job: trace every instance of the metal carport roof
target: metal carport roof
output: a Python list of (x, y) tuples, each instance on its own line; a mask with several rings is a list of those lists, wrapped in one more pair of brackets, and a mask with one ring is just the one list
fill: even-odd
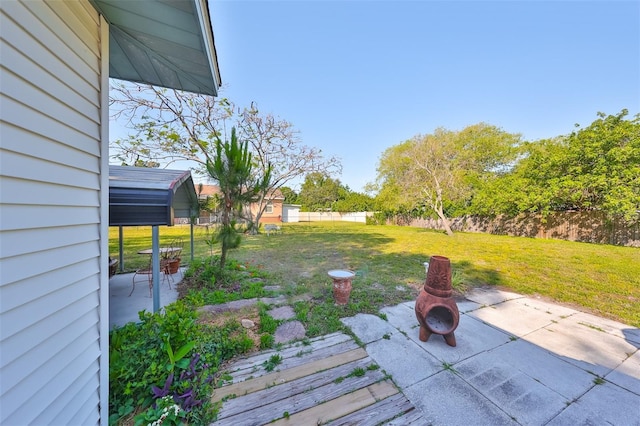
[(174, 225), (174, 218), (190, 218), (196, 211), (197, 196), (190, 171), (186, 171), (109, 165), (109, 226), (115, 226)]

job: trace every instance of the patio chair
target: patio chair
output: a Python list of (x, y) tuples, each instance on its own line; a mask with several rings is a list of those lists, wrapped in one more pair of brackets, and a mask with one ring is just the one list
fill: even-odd
[[(136, 276), (141, 275), (146, 275), (148, 280), (149, 289), (150, 297), (152, 296), (153, 282), (153, 277), (152, 256), (149, 256), (149, 260), (148, 265), (140, 269), (136, 270), (133, 276), (132, 281), (132, 289), (129, 295), (129, 297), (132, 295), (134, 290), (135, 290)], [(170, 274), (168, 276), (167, 272), (166, 259), (160, 259), (160, 273), (163, 274), (163, 281), (167, 280), (170, 290), (171, 288), (171, 282), (173, 279)]]

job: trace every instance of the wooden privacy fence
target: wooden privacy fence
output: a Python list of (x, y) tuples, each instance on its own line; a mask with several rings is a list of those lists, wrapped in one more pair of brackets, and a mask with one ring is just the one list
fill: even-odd
[[(618, 220), (608, 220), (603, 212), (558, 212), (551, 214), (544, 221), (541, 215), (531, 214), (522, 214), (515, 217), (499, 216), (495, 218), (490, 218), (474, 216), (467, 216), (451, 219), (451, 228), (455, 231), (474, 232), (540, 238), (558, 239), (574, 241), (616, 245), (623, 246), (640, 247), (640, 222), (628, 224)], [(433, 229), (444, 230), (440, 219), (412, 219), (396, 218), (392, 223)]]

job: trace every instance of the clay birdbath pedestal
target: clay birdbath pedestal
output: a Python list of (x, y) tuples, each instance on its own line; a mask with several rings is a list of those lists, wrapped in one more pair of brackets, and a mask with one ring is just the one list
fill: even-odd
[(327, 273), (333, 280), (333, 291), (335, 303), (337, 305), (346, 305), (348, 302), (352, 288), (352, 280), (356, 274), (354, 272), (346, 270), (331, 270)]

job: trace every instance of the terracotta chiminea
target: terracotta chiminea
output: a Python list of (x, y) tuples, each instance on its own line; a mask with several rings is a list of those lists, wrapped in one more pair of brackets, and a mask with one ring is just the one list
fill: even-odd
[(452, 296), (451, 273), (451, 264), (448, 258), (441, 256), (434, 256), (430, 258), (425, 284), (418, 297), (415, 304), (415, 313), (420, 326), (419, 339), (425, 343), (433, 333), (443, 335), (446, 342), (449, 346), (456, 346), (454, 331), (457, 327), (459, 322), (459, 311), (455, 301)]

